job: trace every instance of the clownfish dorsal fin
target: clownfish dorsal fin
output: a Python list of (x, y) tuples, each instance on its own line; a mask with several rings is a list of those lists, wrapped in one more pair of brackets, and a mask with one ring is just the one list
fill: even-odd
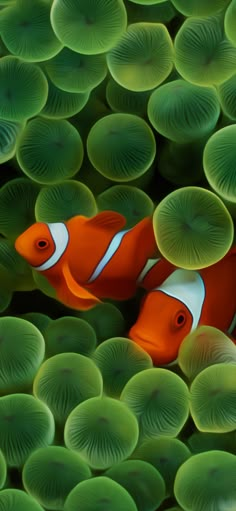
[(171, 297), (175, 298), (184, 304), (189, 310), (193, 317), (192, 330), (197, 327), (200, 319), (205, 297), (205, 287), (204, 282), (199, 272), (192, 270), (180, 269), (176, 269), (162, 284), (162, 285), (154, 289), (163, 292)]
[(121, 214), (117, 212), (111, 211), (104, 211), (100, 213), (99, 213), (93, 217), (87, 220), (87, 225), (94, 227), (103, 229), (108, 230), (117, 230), (121, 229), (125, 226), (126, 222), (126, 221), (125, 217)]
[(102, 301), (101, 300), (81, 286), (76, 282), (72, 275), (69, 267), (67, 263), (65, 263), (62, 267), (62, 272), (66, 283), (68, 288), (72, 294), (82, 300), (92, 300), (95, 302), (99, 303)]

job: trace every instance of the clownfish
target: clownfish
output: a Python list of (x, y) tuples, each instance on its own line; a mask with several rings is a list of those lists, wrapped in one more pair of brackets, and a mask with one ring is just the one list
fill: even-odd
[(152, 257), (157, 248), (154, 236), (151, 217), (146, 217), (132, 228), (124, 229), (126, 221), (125, 217), (117, 212), (109, 211), (104, 211), (91, 218), (79, 215), (64, 222), (52, 223), (37, 222), (32, 225), (15, 240), (15, 249), (31, 266), (35, 270), (41, 272), (55, 289), (57, 298), (68, 307), (80, 310), (86, 310), (94, 306), (104, 298), (123, 300), (130, 298), (135, 294), (137, 287), (137, 278), (148, 259)]
[[(236, 326), (236, 247), (233, 247), (219, 262), (198, 271), (176, 268), (167, 261), (163, 260), (157, 260), (147, 267), (143, 275), (144, 285), (151, 290), (144, 297), (141, 303), (138, 319), (129, 331), (128, 337), (142, 347), (152, 358), (155, 365), (165, 365), (174, 362), (178, 355), (179, 348), (185, 336), (201, 325), (207, 325), (215, 327), (230, 334)], [(160, 278), (164, 275), (164, 280), (160, 284)]]

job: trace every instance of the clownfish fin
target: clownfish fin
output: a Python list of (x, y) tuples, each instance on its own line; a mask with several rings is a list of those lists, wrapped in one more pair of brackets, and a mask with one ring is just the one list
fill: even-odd
[(126, 223), (126, 221), (125, 217), (121, 214), (117, 212), (111, 211), (104, 211), (99, 213), (93, 217), (87, 220), (87, 224), (92, 227), (107, 229), (107, 230), (122, 229)]
[(101, 302), (101, 300), (81, 286), (76, 282), (71, 273), (68, 265), (67, 263), (63, 265), (62, 270), (63, 275), (68, 288), (73, 295), (78, 298), (82, 301), (86, 302), (86, 301), (90, 302), (92, 301), (94, 305)]

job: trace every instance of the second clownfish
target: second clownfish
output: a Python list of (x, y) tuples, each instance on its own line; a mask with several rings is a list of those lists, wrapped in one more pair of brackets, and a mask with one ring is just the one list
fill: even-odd
[(236, 327), (236, 247), (233, 247), (220, 261), (210, 266), (197, 271), (177, 268), (164, 259), (148, 261), (146, 267), (140, 276), (140, 285), (149, 290), (142, 301), (139, 315), (136, 322), (129, 331), (129, 337), (146, 351), (152, 358), (155, 365), (169, 364), (177, 358), (179, 348), (184, 338), (199, 325), (209, 325), (231, 334)]
[(74, 309), (83, 310), (89, 309), (105, 298), (124, 300), (132, 297), (136, 292), (138, 276), (146, 264), (148, 259), (154, 256), (157, 249), (153, 231), (152, 218), (146, 217), (132, 228), (124, 229), (126, 221), (123, 215), (112, 211), (104, 211), (91, 218), (79, 215), (72, 218), (65, 222), (51, 223), (37, 222), (31, 226), (16, 239), (15, 246), (18, 253), (36, 270), (43, 274), (56, 291), (57, 297), (62, 303)]

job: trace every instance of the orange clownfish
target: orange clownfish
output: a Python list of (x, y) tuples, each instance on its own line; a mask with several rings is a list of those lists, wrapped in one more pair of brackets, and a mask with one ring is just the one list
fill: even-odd
[[(199, 325), (206, 325), (213, 326), (230, 334), (236, 326), (236, 247), (233, 247), (223, 259), (213, 265), (198, 271), (178, 269), (164, 260), (157, 261), (143, 276), (145, 287), (151, 289), (146, 295), (142, 301), (138, 318), (136, 322), (129, 331), (128, 336), (145, 350), (152, 357), (154, 364), (159, 365), (168, 364), (176, 360), (179, 348), (185, 336)], [(165, 275), (165, 280), (160, 284), (160, 274)], [(158, 271), (158, 265), (161, 265), (162, 269)]]
[(16, 239), (15, 246), (18, 253), (36, 270), (43, 274), (56, 291), (57, 297), (62, 303), (74, 309), (83, 310), (89, 309), (105, 298), (121, 300), (128, 299), (135, 294), (137, 286), (136, 281), (140, 272), (145, 265), (147, 260), (155, 254), (157, 248), (154, 236), (151, 217), (146, 217), (132, 228), (123, 230), (126, 221), (123, 215), (112, 211), (104, 211), (91, 218), (83, 216), (76, 216), (65, 222), (51, 223), (45, 223), (37, 222), (31, 226)]

